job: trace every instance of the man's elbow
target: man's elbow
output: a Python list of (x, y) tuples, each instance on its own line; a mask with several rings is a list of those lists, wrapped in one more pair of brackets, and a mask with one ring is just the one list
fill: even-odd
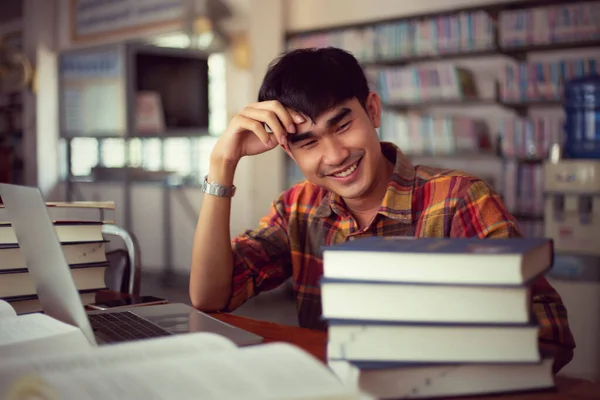
[(223, 310), (226, 306), (227, 302), (207, 296), (193, 295), (195, 294), (190, 293), (190, 298), (192, 306), (200, 311), (207, 312), (214, 312)]
[(223, 291), (220, 291), (221, 295), (216, 295), (210, 291), (201, 290), (193, 286), (195, 285), (190, 285), (189, 291), (189, 295), (192, 306), (200, 311), (209, 312), (221, 311), (226, 308), (229, 301), (229, 295), (225, 296)]

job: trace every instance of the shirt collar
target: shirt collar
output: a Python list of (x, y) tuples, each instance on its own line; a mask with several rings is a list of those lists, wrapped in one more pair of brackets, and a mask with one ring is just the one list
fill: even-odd
[[(407, 223), (412, 223), (412, 199), (415, 176), (415, 169), (410, 161), (394, 143), (385, 142), (381, 142), (382, 154), (391, 161), (395, 163), (394, 170), (379, 210), (379, 213), (393, 219)], [(330, 216), (332, 212), (341, 215), (346, 212), (343, 200), (336, 193), (328, 192), (323, 198), (316, 211), (316, 216), (322, 218)]]

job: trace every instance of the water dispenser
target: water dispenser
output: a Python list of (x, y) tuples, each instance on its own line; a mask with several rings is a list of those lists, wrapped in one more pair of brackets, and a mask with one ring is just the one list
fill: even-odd
[(592, 380), (600, 380), (600, 284), (600, 76), (595, 75), (573, 79), (566, 84), (564, 90), (564, 105), (566, 120), (564, 127), (564, 142), (554, 144), (550, 158), (544, 165), (544, 189), (545, 193), (544, 216), (545, 236), (555, 239), (555, 262), (548, 276), (550, 282), (560, 294), (567, 309), (570, 325), (577, 345), (573, 360), (563, 369), (562, 373)]

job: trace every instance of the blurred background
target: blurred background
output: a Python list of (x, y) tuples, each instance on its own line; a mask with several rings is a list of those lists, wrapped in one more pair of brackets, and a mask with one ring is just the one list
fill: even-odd
[[(350, 50), (364, 66), (372, 86), (385, 103), (380, 138), (397, 143), (415, 163), (461, 169), (486, 179), (501, 195), (526, 236), (570, 236), (556, 248), (565, 256), (548, 277), (564, 298), (579, 347), (565, 373), (593, 379), (600, 379), (600, 269), (594, 233), (600, 218), (596, 185), (576, 201), (574, 225), (558, 224), (555, 212), (572, 200), (549, 194), (544, 167), (556, 152), (564, 154), (565, 126), (570, 121), (564, 93), (566, 83), (582, 77), (596, 94), (600, 55), (600, 1), (384, 0), (7, 0), (0, 2), (0, 181), (39, 186), (48, 201), (115, 201), (115, 222), (136, 236), (142, 259), (142, 292), (186, 302), (192, 240), (202, 196), (198, 187), (207, 171), (209, 153), (231, 117), (255, 98), (268, 64), (283, 51), (293, 48), (335, 46)], [(244, 159), (237, 172), (231, 224), (232, 236), (255, 225), (279, 193), (303, 178), (290, 159), (279, 149), (260, 156)], [(236, 313), (295, 325), (295, 307), (288, 286), (255, 298)], [(589, 145), (600, 144), (600, 101), (593, 100), (588, 120)], [(585, 231), (578, 230), (583, 207), (587, 216)], [(592, 160), (599, 151), (579, 157)], [(592, 162), (587, 171), (598, 171)]]

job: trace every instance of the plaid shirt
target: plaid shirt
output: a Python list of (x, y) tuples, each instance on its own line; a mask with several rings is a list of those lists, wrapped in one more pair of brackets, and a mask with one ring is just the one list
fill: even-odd
[[(383, 142), (382, 147), (385, 156), (395, 163), (394, 172), (377, 215), (368, 227), (359, 229), (339, 196), (309, 182), (300, 183), (281, 194), (273, 203), (269, 214), (262, 218), (257, 229), (248, 231), (232, 240), (234, 261), (233, 292), (226, 311), (233, 310), (258, 293), (276, 287), (292, 276), (300, 327), (326, 329), (326, 323), (321, 320), (321, 301), (319, 281), (323, 273), (321, 246), (340, 243), (353, 238), (377, 235), (388, 236), (501, 238), (521, 236), (515, 220), (505, 209), (499, 197), (484, 181), (457, 171), (419, 166), (414, 167), (395, 145)], [(568, 326), (567, 313), (559, 295), (543, 277), (534, 283), (534, 308), (541, 326), (539, 340), (574, 348), (574, 340)]]

